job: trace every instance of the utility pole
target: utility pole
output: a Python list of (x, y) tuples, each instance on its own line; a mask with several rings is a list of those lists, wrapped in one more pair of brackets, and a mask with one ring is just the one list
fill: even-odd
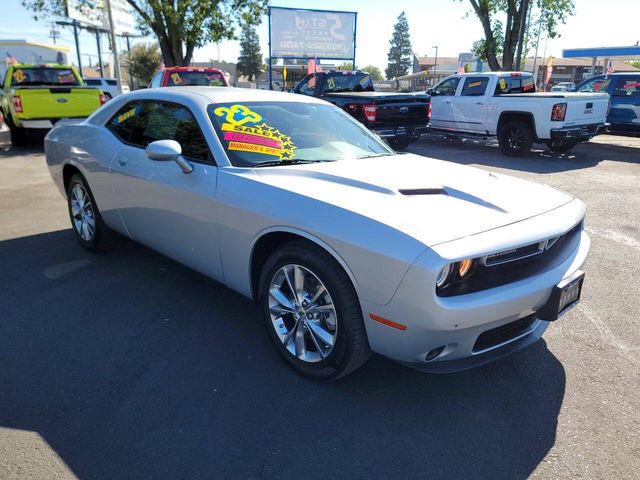
[(83, 78), (82, 64), (81, 57), (79, 42), (79, 37), (78, 22), (75, 20), (73, 20), (73, 33), (74, 33), (76, 49), (78, 62), (79, 72), (80, 77)]
[(110, 39), (112, 46), (112, 51), (114, 59), (114, 70), (118, 88), (121, 93), (122, 89), (122, 83), (120, 67), (118, 51), (117, 50), (116, 37), (115, 37), (113, 17), (111, 7), (111, 0), (105, 0), (105, 6), (107, 10), (108, 19), (109, 27), (109, 33)]
[(521, 6), (520, 25), (518, 35), (518, 43), (516, 57), (516, 61), (515, 70), (520, 70), (525, 32), (526, 22), (528, 7), (528, 0), (521, 0), (522, 2)]
[(60, 31), (56, 29), (56, 23), (54, 22), (50, 22), (50, 30), (49, 35), (52, 39), (55, 46), (56, 42), (57, 44), (56, 40), (60, 35)]
[(101, 78), (102, 77), (104, 77), (103, 64), (102, 58), (101, 45), (100, 30), (96, 28), (95, 32), (97, 45), (98, 60), (98, 64)]

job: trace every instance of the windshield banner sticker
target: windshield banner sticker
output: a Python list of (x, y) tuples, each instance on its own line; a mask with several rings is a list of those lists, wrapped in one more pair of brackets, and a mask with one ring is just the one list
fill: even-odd
[(225, 119), (225, 123), (221, 124), (221, 130), (225, 133), (223, 139), (229, 142), (227, 146), (229, 150), (241, 151), (276, 156), (281, 160), (293, 160), (295, 147), (290, 137), (281, 133), (276, 129), (263, 122), (262, 116), (243, 105), (236, 104), (229, 107), (219, 107), (214, 110), (214, 114)]
[(117, 116), (113, 121), (114, 125), (118, 125), (135, 116), (139, 114), (141, 110), (141, 105), (137, 105), (136, 107), (125, 112)]

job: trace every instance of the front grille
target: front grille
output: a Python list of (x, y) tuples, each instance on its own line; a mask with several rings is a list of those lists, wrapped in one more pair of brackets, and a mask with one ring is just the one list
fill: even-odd
[(541, 242), (501, 252), (487, 256), (485, 260), (485, 265), (490, 266), (496, 265), (522, 259), (542, 253), (544, 249), (545, 242)]
[(518, 336), (524, 332), (533, 324), (536, 319), (535, 313), (533, 314), (515, 321), (486, 331), (479, 335), (473, 347), (473, 352), (476, 352), (484, 350), (506, 342)]

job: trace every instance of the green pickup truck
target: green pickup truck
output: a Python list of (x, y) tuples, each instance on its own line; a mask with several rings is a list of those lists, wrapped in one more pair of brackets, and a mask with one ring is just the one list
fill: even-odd
[(9, 67), (3, 80), (0, 95), (0, 113), (3, 113), (11, 132), (12, 143), (19, 146), (26, 143), (29, 130), (38, 129), (51, 129), (54, 124), (63, 119), (84, 119), (106, 102), (105, 96), (100, 89), (85, 86), (83, 80), (72, 66), (57, 64), (34, 65), (30, 64), (14, 64)]

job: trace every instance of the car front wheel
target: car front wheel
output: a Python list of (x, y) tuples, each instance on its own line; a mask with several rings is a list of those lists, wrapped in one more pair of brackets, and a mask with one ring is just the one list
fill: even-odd
[(114, 239), (114, 232), (105, 225), (96, 204), (95, 200), (85, 179), (79, 174), (74, 174), (69, 181), (67, 188), (68, 209), (72, 227), (75, 236), (82, 245), (89, 250), (96, 251), (106, 251), (112, 247)]
[(269, 335), (278, 351), (295, 370), (307, 376), (323, 380), (331, 380), (344, 376), (361, 366), (370, 355), (362, 314), (357, 296), (351, 281), (337, 261), (324, 250), (309, 242), (297, 241), (285, 245), (271, 255), (265, 263), (259, 282), (259, 302)]

